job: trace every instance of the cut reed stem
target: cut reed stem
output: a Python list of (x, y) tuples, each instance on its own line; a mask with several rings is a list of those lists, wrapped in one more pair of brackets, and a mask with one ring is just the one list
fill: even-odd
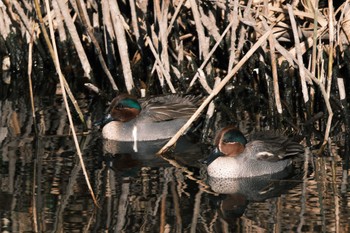
[(29, 88), (30, 98), (32, 113), (34, 127), (34, 131), (36, 135), (38, 134), (36, 118), (36, 114), (34, 101), (34, 97), (32, 79), (32, 63), (33, 45), (34, 42), (32, 41), (34, 40), (33, 36), (34, 30), (33, 30), (31, 35), (32, 35), (30, 40), (28, 52), (28, 78)]

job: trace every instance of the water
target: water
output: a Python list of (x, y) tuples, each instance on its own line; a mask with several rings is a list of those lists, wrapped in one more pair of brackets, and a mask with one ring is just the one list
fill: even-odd
[[(184, 146), (184, 141), (178, 144), (190, 150), (181, 150), (164, 158), (153, 155), (160, 145), (139, 145), (139, 153), (132, 153), (132, 145), (118, 145), (100, 140), (100, 131), (94, 131), (84, 136), (78, 136), (92, 187), (98, 202), (98, 207), (94, 204), (86, 184), (70, 133), (63, 104), (59, 99), (38, 105), (38, 120), (41, 137), (34, 138), (30, 106), (24, 100), (0, 102), (1, 117), (0, 134), (0, 215), (2, 232), (349, 232), (350, 227), (348, 173), (343, 170), (343, 162), (338, 154), (340, 150), (334, 142), (331, 147), (332, 157), (310, 155), (310, 160), (308, 172), (304, 173), (304, 163), (298, 164), (298, 170), (291, 171), (271, 177), (245, 180), (208, 180), (204, 166), (197, 161), (206, 155), (201, 149), (195, 146)], [(125, 150), (122, 155), (111, 157), (119, 147)], [(82, 110), (87, 113), (87, 107)]]

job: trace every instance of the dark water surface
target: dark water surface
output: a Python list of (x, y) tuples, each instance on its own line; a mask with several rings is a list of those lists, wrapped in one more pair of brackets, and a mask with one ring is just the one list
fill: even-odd
[[(64, 105), (58, 100), (48, 104), (39, 105), (38, 124), (42, 137), (34, 138), (30, 105), (23, 100), (14, 102), (6, 101), (0, 102), (0, 146), (0, 204), (1, 232), (350, 232), (350, 190), (348, 186), (348, 172), (342, 169), (343, 163), (338, 154), (339, 148), (333, 143), (330, 149), (331, 157), (316, 157), (310, 152), (305, 154), (310, 157), (310, 163), (300, 164), (296, 168), (274, 176), (240, 180), (216, 180), (207, 178), (205, 167), (197, 161), (206, 156), (198, 147), (185, 145), (186, 140), (177, 146), (186, 148), (165, 158), (158, 157), (154, 153), (160, 145), (138, 144), (138, 153), (133, 153), (131, 144), (119, 145), (101, 140), (99, 131), (95, 131), (79, 138), (91, 184), (98, 201), (99, 207), (94, 204), (87, 187), (69, 130)], [(110, 157), (121, 147), (124, 152), (116, 157)], [(309, 167), (307, 176), (302, 172), (304, 165)]]

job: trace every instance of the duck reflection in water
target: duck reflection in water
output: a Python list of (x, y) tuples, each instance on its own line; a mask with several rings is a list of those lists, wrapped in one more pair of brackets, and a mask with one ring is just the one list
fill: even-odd
[(300, 168), (296, 169), (291, 166), (280, 172), (272, 174), (255, 177), (243, 178), (222, 178), (208, 177), (208, 184), (214, 192), (220, 194), (219, 196), (211, 196), (212, 200), (218, 210), (220, 215), (224, 220), (229, 222), (233, 219), (241, 217), (244, 213), (250, 202), (263, 202), (269, 199), (281, 196), (301, 183), (305, 173)]

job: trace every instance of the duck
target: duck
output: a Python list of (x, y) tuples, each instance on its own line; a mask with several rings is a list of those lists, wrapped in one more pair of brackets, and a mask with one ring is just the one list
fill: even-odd
[(183, 96), (178, 94), (159, 96), (143, 99), (138, 99), (133, 96), (126, 94), (120, 94), (112, 100), (108, 110), (108, 114), (101, 120), (94, 124), (102, 126), (102, 136), (104, 139), (123, 142), (144, 141), (156, 141), (170, 138), (183, 126), (196, 110), (200, 102), (200, 98), (190, 95)]
[(281, 135), (274, 131), (263, 131), (255, 133), (249, 136), (249, 142), (241, 131), (234, 126), (227, 126), (218, 131), (214, 141), (214, 148), (208, 157), (202, 162), (207, 165), (208, 176), (218, 178), (237, 178), (254, 177), (274, 174), (282, 171), (292, 164), (292, 158), (303, 153), (304, 149), (303, 145), (290, 139), (287, 136)]

